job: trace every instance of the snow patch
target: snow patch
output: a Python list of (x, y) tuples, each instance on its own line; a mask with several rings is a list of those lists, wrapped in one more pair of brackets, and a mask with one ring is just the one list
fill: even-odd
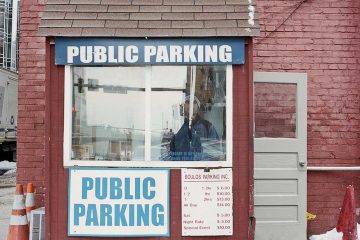
[(248, 23), (253, 26), (255, 24), (254, 20), (255, 14), (255, 7), (251, 5), (250, 4), (248, 8), (249, 12), (249, 16)]
[[(343, 233), (342, 232), (338, 233), (336, 230), (336, 228), (335, 228), (330, 231), (329, 231), (324, 234), (320, 235), (314, 235), (309, 238), (309, 240), (342, 240)], [(360, 232), (360, 224), (357, 224), (357, 231), (359, 235)], [(360, 240), (359, 236), (358, 236), (358, 240)]]
[(11, 162), (4, 160), (6, 161), (1, 161), (0, 164), (0, 169), (8, 170), (15, 169), (16, 167), (16, 162)]
[(342, 232), (338, 233), (336, 230), (336, 228), (335, 228), (322, 235), (314, 235), (309, 238), (309, 240), (342, 240), (342, 236), (343, 236)]
[(9, 175), (16, 174), (16, 169), (11, 169), (13, 170), (10, 170), (4, 173), (4, 175)]

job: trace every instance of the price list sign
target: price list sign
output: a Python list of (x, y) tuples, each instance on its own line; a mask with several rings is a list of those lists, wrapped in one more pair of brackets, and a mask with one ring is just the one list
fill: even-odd
[(233, 235), (233, 207), (232, 184), (232, 171), (229, 167), (224, 169), (218, 169), (205, 172), (201, 169), (182, 169), (182, 236), (210, 236)]

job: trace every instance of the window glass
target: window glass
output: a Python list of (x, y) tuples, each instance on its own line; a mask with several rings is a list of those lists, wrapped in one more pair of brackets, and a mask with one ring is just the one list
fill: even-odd
[[(201, 160), (205, 160), (209, 161), (226, 159), (226, 127), (226, 66), (157, 66), (152, 68), (152, 130), (151, 134), (152, 140), (152, 160), (178, 161)], [(192, 111), (192, 118), (188, 117)]]
[(72, 67), (72, 81), (73, 85), (72, 104), (72, 134), (71, 159), (78, 160), (136, 161), (226, 161), (226, 66), (207, 66), (144, 66), (86, 67)]
[(274, 83), (255, 83), (254, 93), (255, 113), (255, 137), (290, 138), (296, 138), (296, 84)]
[(142, 67), (73, 67), (73, 84), (72, 149), (72, 159), (83, 160), (144, 160), (144, 135), (145, 127), (144, 123), (145, 113), (145, 69)]

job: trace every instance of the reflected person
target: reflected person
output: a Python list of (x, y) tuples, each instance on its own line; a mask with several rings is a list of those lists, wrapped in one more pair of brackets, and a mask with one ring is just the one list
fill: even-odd
[(204, 145), (215, 141), (219, 145), (219, 137), (217, 132), (215, 128), (212, 123), (202, 118), (201, 111), (201, 104), (198, 98), (194, 95), (193, 109), (193, 113), (191, 121), (189, 120), (190, 104), (190, 95), (185, 98), (184, 108), (183, 106), (184, 114), (184, 122), (179, 130), (172, 138), (170, 142), (170, 160), (213, 160), (211, 156), (204, 151)]

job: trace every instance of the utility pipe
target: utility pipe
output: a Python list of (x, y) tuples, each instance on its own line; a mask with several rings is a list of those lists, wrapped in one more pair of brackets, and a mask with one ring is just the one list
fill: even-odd
[(337, 166), (333, 167), (321, 166), (308, 166), (307, 169), (309, 171), (360, 171), (360, 166), (353, 166), (345, 167)]

